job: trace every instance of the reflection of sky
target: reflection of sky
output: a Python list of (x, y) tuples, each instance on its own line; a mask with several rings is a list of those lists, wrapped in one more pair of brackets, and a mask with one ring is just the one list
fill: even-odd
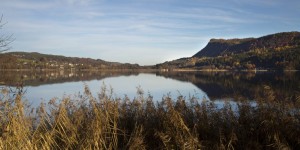
[(135, 98), (137, 91), (137, 87), (142, 87), (146, 97), (149, 92), (153, 96), (154, 100), (161, 100), (164, 95), (170, 93), (173, 98), (175, 98), (181, 94), (182, 96), (189, 97), (189, 95), (193, 95), (201, 99), (205, 96), (207, 99), (207, 95), (201, 90), (192, 84), (187, 82), (183, 82), (150, 74), (140, 74), (136, 76), (125, 76), (106, 78), (102, 80), (95, 80), (84, 82), (71, 82), (59, 84), (44, 85), (36, 87), (26, 87), (27, 91), (26, 98), (35, 105), (38, 105), (42, 101), (46, 102), (52, 98), (56, 97), (59, 98), (66, 96), (77, 94), (78, 92), (83, 93), (84, 83), (87, 84), (94, 96), (95, 95), (100, 92), (101, 88), (105, 84), (108, 89), (113, 88), (114, 96), (118, 97), (123, 98), (125, 94), (131, 99)]

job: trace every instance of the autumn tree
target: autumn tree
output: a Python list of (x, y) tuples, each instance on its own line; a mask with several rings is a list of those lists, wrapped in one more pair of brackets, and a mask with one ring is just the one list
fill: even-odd
[(8, 35), (2, 32), (1, 33), (3, 26), (7, 23), (3, 23), (3, 15), (1, 15), (0, 20), (0, 53), (1, 53), (10, 49), (9, 45), (10, 45), (13, 40), (12, 35), (13, 34)]

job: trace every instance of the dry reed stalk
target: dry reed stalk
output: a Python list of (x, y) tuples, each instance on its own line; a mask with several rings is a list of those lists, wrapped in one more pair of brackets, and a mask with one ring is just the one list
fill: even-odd
[(79, 97), (78, 102), (69, 98), (65, 98), (61, 101), (57, 102), (53, 99), (47, 106), (42, 103), (35, 116), (26, 114), (29, 108), (25, 105), (21, 95), (11, 98), (8, 91), (2, 90), (0, 97), (0, 149), (124, 149), (211, 149), (300, 149), (300, 130), (299, 126), (300, 122), (300, 111), (297, 98), (293, 102), (284, 101), (280, 101), (270, 87), (265, 87), (264, 95), (265, 99), (259, 99), (254, 107), (248, 102), (239, 102), (234, 110), (230, 103), (226, 103), (220, 110), (213, 102), (207, 101), (199, 103), (194, 99), (187, 103), (185, 98), (179, 96), (177, 101), (173, 101), (169, 96), (164, 97), (161, 102), (154, 104), (152, 96), (145, 98), (142, 91), (138, 92), (139, 96), (134, 100), (129, 100), (127, 96), (124, 101), (113, 97), (105, 91), (100, 91), (99, 99), (94, 98), (87, 85), (85, 88), (85, 94)]

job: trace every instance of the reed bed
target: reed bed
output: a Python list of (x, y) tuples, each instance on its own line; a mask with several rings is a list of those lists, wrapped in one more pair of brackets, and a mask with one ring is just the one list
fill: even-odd
[(127, 149), (131, 150), (156, 149), (277, 149), (300, 149), (300, 96), (283, 99), (277, 99), (271, 87), (265, 86), (265, 90), (261, 93), (264, 98), (258, 98), (255, 106), (251, 105), (248, 101), (239, 102), (237, 106), (233, 106), (226, 102), (222, 108), (218, 108), (213, 102), (206, 100), (200, 100), (195, 97), (187, 97), (179, 96), (174, 100), (169, 95), (165, 96), (159, 101), (154, 101), (151, 95), (145, 95), (142, 89), (138, 88), (136, 98), (132, 100), (125, 96), (124, 98), (114, 98), (112, 90), (103, 87), (95, 98), (86, 85), (85, 92), (72, 98), (64, 98), (60, 100), (54, 98), (47, 103), (43, 103), (37, 108), (32, 108), (23, 98), (24, 93), (21, 89), (17, 89), (14, 93), (8, 89), (1, 89), (0, 100), (0, 149), (114, 149)]

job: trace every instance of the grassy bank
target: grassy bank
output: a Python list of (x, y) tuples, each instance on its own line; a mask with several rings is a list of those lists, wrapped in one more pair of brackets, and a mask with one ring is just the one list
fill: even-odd
[(97, 98), (93, 97), (88, 87), (85, 87), (85, 93), (72, 98), (65, 98), (60, 101), (53, 99), (46, 104), (42, 104), (39, 108), (33, 109), (25, 103), (22, 97), (23, 92), (21, 90), (11, 91), (7, 89), (1, 89), (0, 100), (0, 149), (256, 149), (300, 149), (300, 97), (295, 97), (283, 99), (277, 99), (270, 87), (265, 87), (263, 92), (265, 99), (257, 99), (257, 106), (253, 107), (246, 101), (238, 103), (238, 108), (234, 108), (227, 102), (222, 109), (217, 109), (214, 103), (205, 100), (201, 101), (194, 97), (185, 98), (180, 96), (174, 101), (168, 96), (163, 97), (159, 102), (153, 100), (151, 96), (145, 96), (141, 89), (137, 89), (137, 97), (133, 100), (126, 98), (113, 98), (109, 90), (105, 88), (101, 89)]

